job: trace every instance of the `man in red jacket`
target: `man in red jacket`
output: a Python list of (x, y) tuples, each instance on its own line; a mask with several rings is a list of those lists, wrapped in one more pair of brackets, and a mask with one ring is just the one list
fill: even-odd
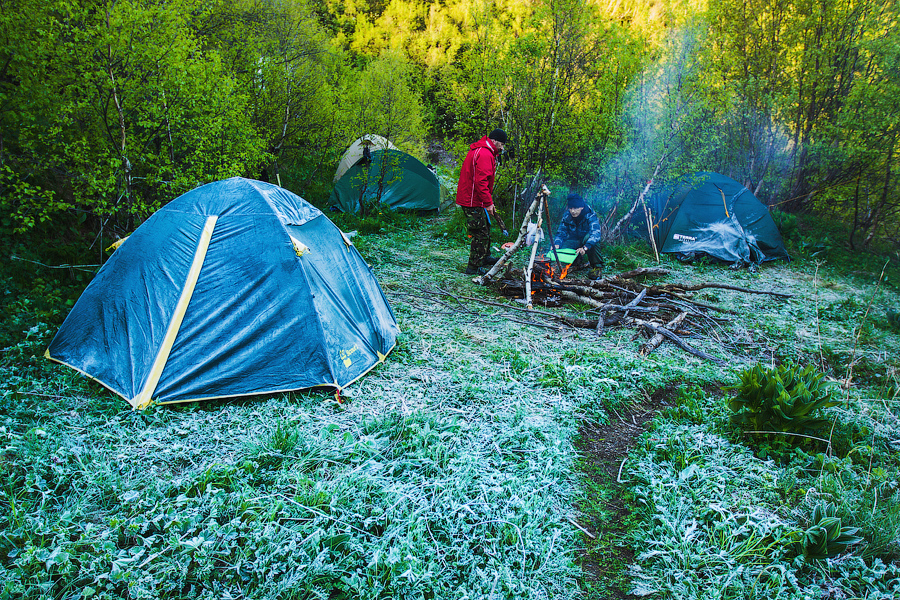
[(506, 133), (501, 129), (496, 129), (489, 134), (471, 145), (461, 168), (455, 203), (461, 207), (465, 215), (468, 234), (472, 238), (466, 274), (476, 274), (480, 268), (492, 265), (497, 259), (490, 256), (490, 220), (496, 216), (492, 195), (497, 160), (505, 146), (507, 139)]

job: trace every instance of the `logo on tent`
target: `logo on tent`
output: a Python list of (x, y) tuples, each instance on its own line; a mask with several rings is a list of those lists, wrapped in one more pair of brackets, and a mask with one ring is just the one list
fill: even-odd
[(346, 367), (350, 367), (352, 363), (352, 359), (350, 357), (357, 352), (358, 346), (354, 344), (354, 346), (347, 350), (340, 350), (340, 357), (344, 363)]
[(673, 235), (673, 239), (677, 240), (678, 241), (696, 241), (696, 239), (698, 238), (677, 233)]

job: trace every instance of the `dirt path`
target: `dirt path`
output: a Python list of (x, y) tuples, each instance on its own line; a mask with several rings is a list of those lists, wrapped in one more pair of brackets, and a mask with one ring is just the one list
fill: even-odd
[(580, 507), (583, 516), (580, 523), (594, 538), (584, 535), (585, 546), (577, 561), (584, 571), (583, 589), (589, 600), (615, 600), (633, 598), (628, 592), (629, 582), (626, 568), (634, 561), (634, 554), (628, 544), (627, 536), (630, 525), (630, 511), (624, 499), (625, 489), (619, 482), (623, 462), (636, 442), (656, 413), (667, 406), (674, 387), (667, 386), (641, 402), (633, 405), (623, 414), (616, 416), (607, 424), (584, 423), (580, 429), (577, 446), (582, 455), (582, 470), (585, 476), (586, 498)]

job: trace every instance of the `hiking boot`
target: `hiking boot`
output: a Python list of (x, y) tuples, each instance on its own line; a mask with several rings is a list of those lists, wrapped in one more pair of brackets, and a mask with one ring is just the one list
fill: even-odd
[(598, 267), (594, 267), (588, 272), (587, 277), (592, 280), (599, 280), (602, 276), (602, 269)]
[(477, 267), (467, 266), (464, 272), (467, 275), (483, 275), (487, 273), (488, 269), (481, 267)]
[(483, 266), (492, 267), (499, 259), (500, 261), (500, 257), (494, 256), (490, 256), (483, 260), (482, 265)]

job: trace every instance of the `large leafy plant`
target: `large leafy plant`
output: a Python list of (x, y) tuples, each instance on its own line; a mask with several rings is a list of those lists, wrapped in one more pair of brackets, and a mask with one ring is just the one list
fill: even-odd
[(835, 516), (835, 508), (831, 505), (827, 503), (817, 505), (814, 510), (812, 521), (803, 536), (803, 552), (807, 559), (815, 559), (819, 560), (836, 556), (843, 552), (849, 546), (861, 542), (862, 538), (857, 536), (858, 528), (842, 527), (841, 519)]
[(724, 389), (736, 392), (727, 404), (734, 413), (731, 417), (731, 422), (747, 432), (812, 435), (828, 425), (828, 421), (820, 416), (820, 410), (840, 403), (832, 399), (830, 387), (824, 380), (824, 375), (816, 372), (812, 366), (801, 369), (799, 365), (764, 368), (758, 364), (740, 373), (740, 383)]

